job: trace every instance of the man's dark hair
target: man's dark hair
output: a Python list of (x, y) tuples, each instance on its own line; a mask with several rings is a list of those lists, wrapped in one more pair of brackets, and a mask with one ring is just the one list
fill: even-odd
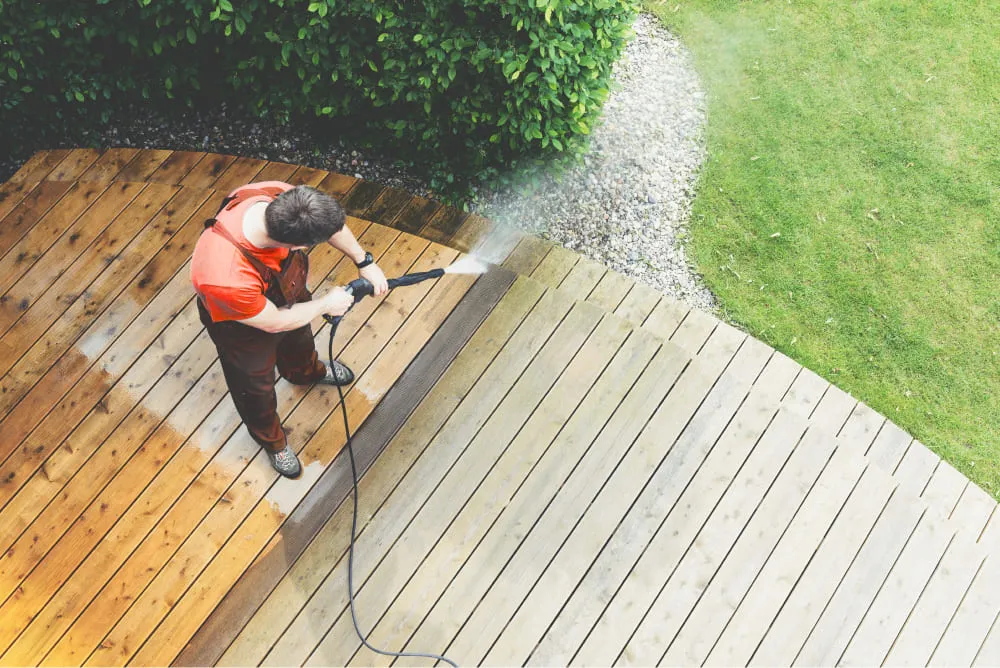
[(346, 215), (340, 204), (333, 197), (310, 186), (298, 186), (279, 195), (265, 210), (265, 225), (268, 236), (275, 241), (296, 246), (311, 246), (327, 240), (342, 229), (345, 223)]

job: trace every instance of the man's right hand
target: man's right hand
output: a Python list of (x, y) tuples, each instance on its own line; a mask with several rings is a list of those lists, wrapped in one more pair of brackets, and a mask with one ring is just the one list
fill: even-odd
[(319, 301), (323, 303), (323, 312), (332, 316), (342, 316), (349, 310), (354, 303), (354, 297), (341, 287), (337, 287), (332, 289), (321, 297)]

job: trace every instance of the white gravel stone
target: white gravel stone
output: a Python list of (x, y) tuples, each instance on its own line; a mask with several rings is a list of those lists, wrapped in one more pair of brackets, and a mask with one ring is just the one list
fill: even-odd
[(695, 307), (714, 312), (716, 302), (688, 260), (679, 233), (686, 232), (698, 173), (704, 159), (705, 97), (685, 49), (652, 15), (640, 14), (634, 25), (635, 36), (614, 68), (614, 86), (604, 107), (602, 120), (593, 132), (590, 149), (582, 164), (556, 177), (545, 177), (534, 190), (514, 186), (476, 202), (475, 209), (486, 217), (541, 235), (666, 292)]

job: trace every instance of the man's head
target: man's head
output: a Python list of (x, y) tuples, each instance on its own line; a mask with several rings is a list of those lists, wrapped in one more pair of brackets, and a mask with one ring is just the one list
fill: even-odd
[(325, 241), (344, 227), (346, 217), (344, 211), (336, 199), (309, 186), (298, 186), (279, 195), (265, 210), (265, 225), (268, 236), (275, 241), (293, 246), (311, 246)]

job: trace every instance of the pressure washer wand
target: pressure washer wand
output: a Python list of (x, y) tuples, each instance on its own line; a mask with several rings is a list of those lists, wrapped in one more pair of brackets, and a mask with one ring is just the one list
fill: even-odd
[[(435, 667), (438, 662), (444, 662), (455, 668), (459, 668), (455, 662), (441, 655), (410, 652), (395, 652), (378, 649), (369, 643), (357, 620), (353, 582), (353, 568), (357, 529), (358, 501), (358, 472), (352, 444), (352, 438), (343, 390), (338, 384), (337, 389), (346, 437), (345, 445), (348, 452), (352, 475), (353, 510), (348, 566), (348, 588), (351, 617), (355, 630), (363, 645), (374, 652), (385, 656), (425, 658), (435, 660)], [(446, 271), (439, 268), (428, 271), (408, 274), (387, 281), (389, 289), (416, 284), (429, 279), (442, 277)], [(352, 307), (366, 297), (374, 295), (374, 285), (365, 278), (357, 278), (343, 288), (355, 298)], [(324, 319), (331, 324), (328, 340), (328, 352), (331, 365), (333, 361), (333, 342), (339, 324), (343, 317), (324, 314)]]
[[(407, 274), (387, 280), (389, 291), (398, 287), (413, 285), (431, 279), (442, 277), (445, 273), (444, 269), (439, 268), (426, 271)], [(374, 295), (374, 285), (365, 278), (358, 278), (348, 283), (344, 288), (354, 299), (354, 304), (359, 303), (363, 298)], [(332, 325), (336, 326), (344, 316), (332, 316), (324, 313), (323, 318)]]

